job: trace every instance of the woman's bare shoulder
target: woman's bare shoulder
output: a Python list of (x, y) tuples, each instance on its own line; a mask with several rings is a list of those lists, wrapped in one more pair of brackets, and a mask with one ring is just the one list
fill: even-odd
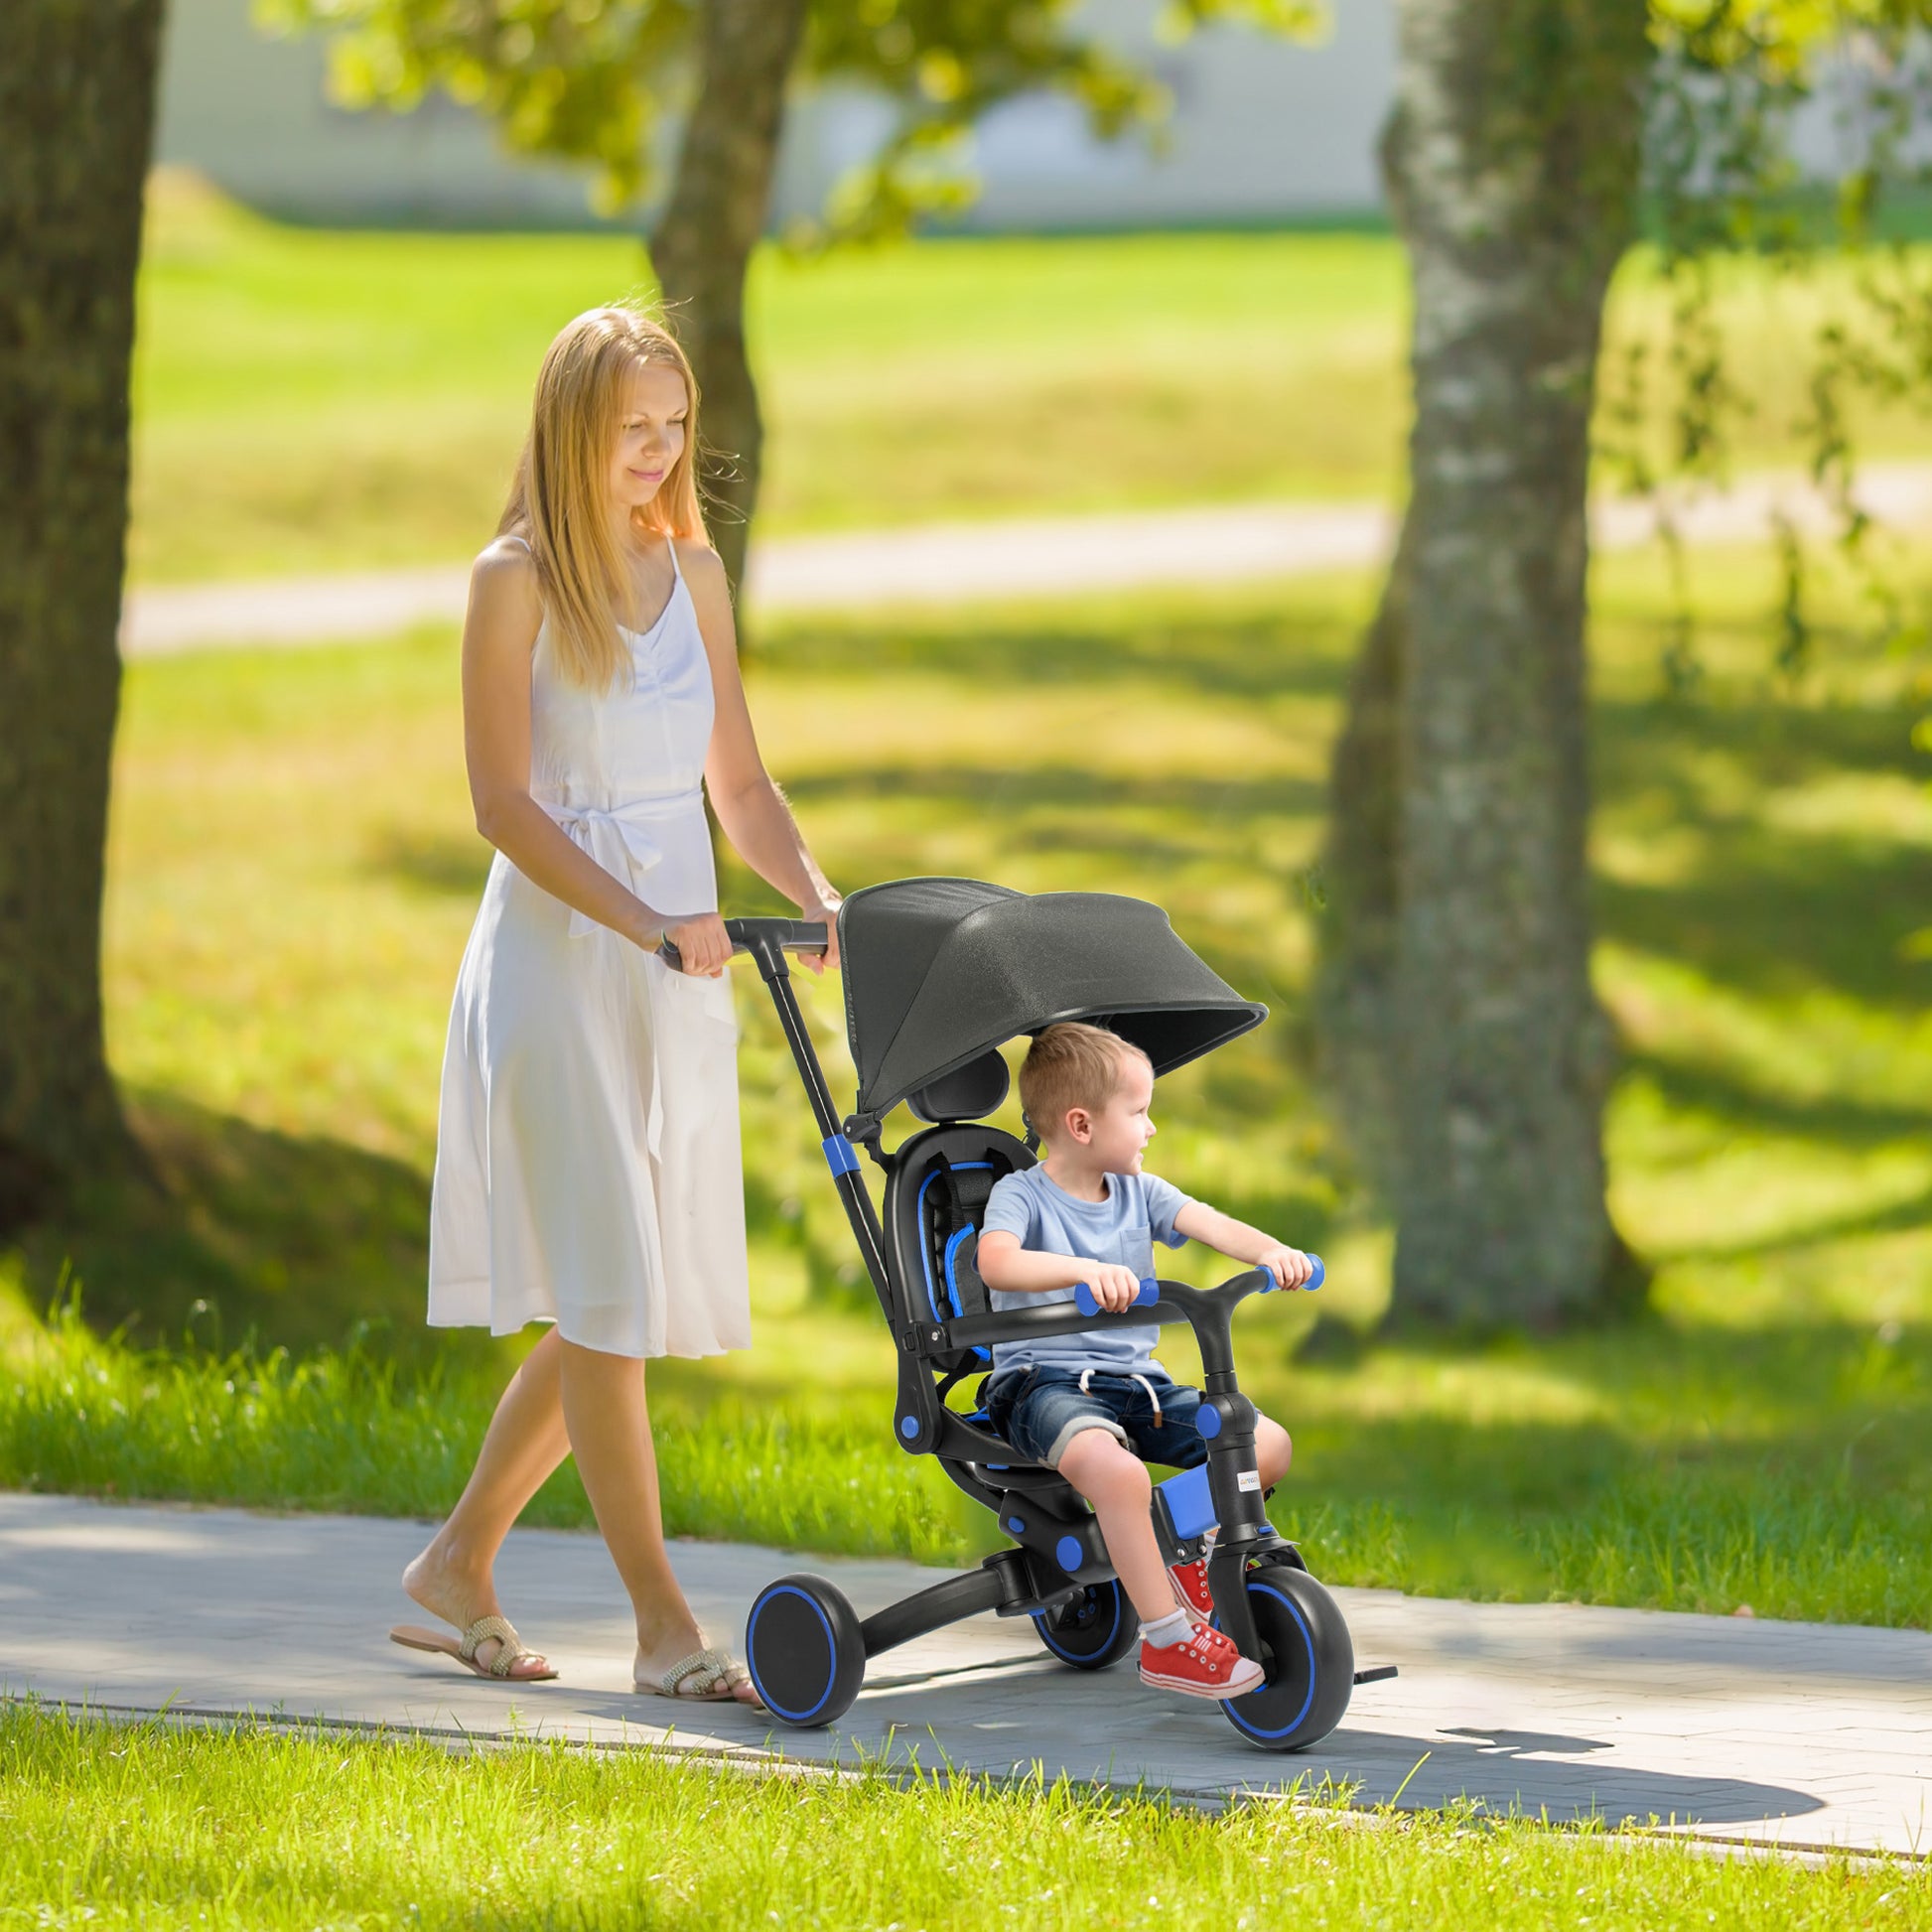
[(723, 592), (729, 588), (724, 562), (718, 552), (703, 538), (673, 537), (679, 567), (694, 587)]
[(540, 587), (535, 561), (527, 544), (517, 536), (499, 535), (477, 556), (471, 572), (472, 599), (479, 606), (505, 614), (540, 611)]
[(542, 621), (542, 603), (535, 561), (528, 547), (519, 539), (500, 535), (478, 555), (471, 574), (467, 638), (478, 648), (525, 653), (534, 645)]

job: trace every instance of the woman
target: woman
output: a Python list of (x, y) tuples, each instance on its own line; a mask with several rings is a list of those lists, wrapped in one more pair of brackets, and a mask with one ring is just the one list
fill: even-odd
[[(461, 1634), (399, 1627), (394, 1640), (455, 1655), (479, 1673), (519, 1682), (556, 1674), (503, 1620), (492, 1584), (493, 1557), (522, 1507), (570, 1451), (636, 1613), (635, 1686), (681, 1700), (756, 1702), (743, 1666), (705, 1645), (667, 1561), (642, 1366), (648, 1356), (710, 1354), (750, 1343), (733, 1015), (703, 790), (736, 851), (835, 940), (837, 902), (759, 758), (739, 675), (727, 578), (706, 538), (693, 476), (698, 392), (682, 350), (662, 326), (620, 306), (579, 316), (553, 342), (538, 379), (530, 433), (498, 536), (475, 565), (462, 656), (467, 759), (478, 827), (497, 850), (459, 976), (445, 1062), (431, 1228), (429, 1321), (508, 1333), (535, 1319), (553, 1323), (509, 1382), (456, 1511), (402, 1578), (407, 1593)], [(667, 934), (683, 959), (681, 974), (655, 956)]]

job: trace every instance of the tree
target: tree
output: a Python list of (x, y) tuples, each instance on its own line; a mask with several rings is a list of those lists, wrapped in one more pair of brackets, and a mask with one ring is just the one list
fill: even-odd
[[(1158, 120), (1166, 97), (1149, 77), (1067, 29), (1068, 0), (256, 0), (269, 25), (319, 27), (334, 34), (334, 85), (349, 104), (407, 110), (436, 86), (486, 114), (511, 152), (575, 162), (595, 171), (597, 199), (609, 211), (635, 205), (652, 186), (650, 154), (664, 118), (683, 109), (683, 129), (670, 187), (648, 241), (653, 266), (706, 399), (700, 481), (713, 512), (712, 530), (734, 586), (740, 582), (761, 468), (762, 428), (744, 327), (744, 281), (752, 249), (765, 230), (787, 90), (797, 78), (859, 83), (893, 103), (897, 120), (875, 156), (841, 185), (813, 239), (817, 245), (897, 234), (921, 212), (959, 205), (972, 191), (955, 163), (958, 138), (994, 104), (1028, 90), (1054, 88), (1083, 104), (1096, 131), (1107, 138)], [(1317, 25), (1318, 0), (1183, 0), (1172, 10), (1181, 28), (1225, 18), (1298, 33)]]
[[(1795, 243), (1787, 113), (1852, 27), (1879, 33), (1892, 77), (1867, 89), (1872, 134), (1844, 206), (1869, 211), (1875, 178), (1900, 148), (1919, 0), (1855, 0), (1836, 8), (1769, 0), (1400, 0), (1399, 87), (1382, 154), (1389, 198), (1410, 255), (1414, 293), (1411, 499), (1381, 604), (1354, 670), (1330, 786), (1326, 923), (1318, 995), (1329, 1067), (1364, 1163), (1389, 1196), (1397, 1226), (1393, 1314), (1449, 1323), (1555, 1323), (1614, 1307), (1641, 1276), (1606, 1215), (1600, 1118), (1614, 1059), (1610, 1029), (1590, 990), (1587, 834), (1589, 805), (1585, 639), (1590, 427), (1608, 280), (1635, 232), (1647, 117), (1666, 263), (1691, 289), (1679, 306), (1680, 466), (1709, 470), (1722, 382), (1696, 275), (1714, 248)], [(1828, 334), (1813, 386), (1818, 475), (1839, 486), (1851, 542), (1860, 536), (1837, 393), (1846, 380), (1908, 379)], [(1890, 297), (1897, 338), (1925, 342), (1924, 311)]]
[(104, 1058), (99, 961), (101, 897), (110, 755), (119, 691), (118, 627), (127, 508), (128, 389), (144, 182), (149, 162), (162, 0), (12, 0), (0, 14), (0, 1228), (18, 1224), (53, 1205), (74, 1180), (127, 1163), (132, 1150)]

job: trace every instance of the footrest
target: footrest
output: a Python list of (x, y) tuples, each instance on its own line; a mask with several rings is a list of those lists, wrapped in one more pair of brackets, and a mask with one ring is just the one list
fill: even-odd
[(1217, 1521), (1206, 1468), (1202, 1465), (1179, 1473), (1155, 1485), (1155, 1494), (1166, 1513), (1174, 1538), (1182, 1543), (1201, 1535)]
[(1399, 1667), (1392, 1665), (1382, 1665), (1356, 1671), (1353, 1676), (1353, 1684), (1358, 1685), (1397, 1678), (1399, 1674)]

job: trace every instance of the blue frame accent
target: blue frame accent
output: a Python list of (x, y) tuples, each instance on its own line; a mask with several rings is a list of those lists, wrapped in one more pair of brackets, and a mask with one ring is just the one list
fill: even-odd
[[(924, 1210), (926, 1192), (942, 1172), (953, 1173), (991, 1171), (994, 1164), (989, 1161), (934, 1169), (921, 1184), (915, 1205), (915, 1211), (921, 1235), (920, 1255), (929, 1307), (934, 1320), (944, 1319), (932, 1272), (929, 1244), (925, 1237)], [(953, 1263), (955, 1254), (968, 1230), (957, 1230), (949, 1242), (944, 1259), (948, 1305), (953, 1314), (963, 1314), (964, 1311), (958, 1293)], [(982, 1361), (991, 1360), (991, 1349), (979, 1345), (973, 1351)]]
[(1200, 1535), (1217, 1521), (1206, 1465), (1202, 1464), (1161, 1481), (1158, 1488), (1165, 1501), (1175, 1535), (1184, 1541)]
[(919, 1434), (920, 1424), (917, 1416), (907, 1415), (900, 1418), (898, 1426), (901, 1437), (906, 1440), (912, 1440)]
[(825, 1138), (821, 1146), (832, 1174), (837, 1177), (859, 1172), (862, 1163), (852, 1144), (841, 1132)]
[[(1289, 1723), (1275, 1729), (1268, 1729), (1245, 1720), (1236, 1707), (1244, 1700), (1234, 1699), (1225, 1702), (1223, 1708), (1237, 1728), (1258, 1739), (1273, 1739), (1289, 1735), (1305, 1722), (1313, 1699), (1318, 1665), (1311, 1633), (1299, 1606), (1284, 1592), (1264, 1583), (1249, 1582), (1249, 1593), (1268, 1593), (1287, 1607), (1305, 1644), (1309, 1660), (1309, 1687), (1303, 1705)], [(1218, 1616), (1214, 1623), (1219, 1627)]]
[[(975, 1229), (969, 1227), (956, 1230), (948, 1243), (942, 1260), (949, 1304), (955, 1315), (963, 1315), (965, 1311), (957, 1281), (956, 1257), (966, 1242), (977, 1234)], [(982, 1361), (989, 1361), (993, 1358), (991, 1348), (977, 1345), (972, 1352)], [(982, 1167), (991, 1164), (975, 1164)]]
[[(940, 1308), (931, 1266), (929, 1244), (924, 1238), (924, 1210), (926, 1193), (941, 1173), (991, 1171), (993, 1164), (988, 1161), (933, 1169), (921, 1184), (915, 1205), (915, 1209), (921, 1233), (920, 1254), (929, 1307), (935, 1320), (943, 1320), (946, 1316)], [(964, 1312), (949, 1294), (949, 1304), (954, 1313)]]
[(758, 1617), (765, 1605), (779, 1594), (797, 1595), (809, 1605), (824, 1629), (827, 1645), (827, 1668), (825, 1688), (818, 1701), (802, 1713), (786, 1709), (770, 1696), (762, 1682), (759, 1681), (755, 1664), (751, 1669), (759, 1696), (774, 1714), (791, 1723), (808, 1723), (824, 1706), (832, 1692), (837, 1671), (837, 1644), (828, 1619), (819, 1603), (805, 1591), (791, 1585), (778, 1585), (762, 1593), (755, 1605), (748, 1623), (746, 1646), (749, 1660), (757, 1655), (753, 1635)]
[(1220, 1412), (1210, 1401), (1203, 1401), (1199, 1406), (1196, 1417), (1196, 1429), (1204, 1440), (1214, 1441), (1221, 1432), (1222, 1420)]
[(1081, 1567), (1084, 1559), (1084, 1548), (1077, 1538), (1069, 1535), (1059, 1539), (1055, 1547), (1055, 1561), (1064, 1572), (1071, 1576)]

